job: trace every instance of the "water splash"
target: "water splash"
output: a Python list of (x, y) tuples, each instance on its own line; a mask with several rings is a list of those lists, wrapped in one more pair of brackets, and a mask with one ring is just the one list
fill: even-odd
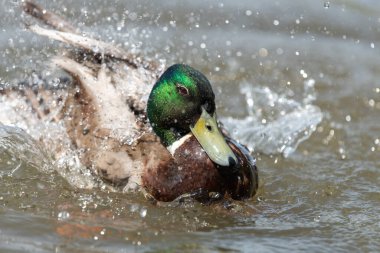
[(71, 185), (77, 188), (88, 189), (104, 185), (99, 182), (95, 178), (87, 168), (80, 163), (80, 151), (73, 146), (64, 126), (64, 122), (54, 122), (47, 120), (45, 121), (38, 119), (35, 113), (33, 113), (29, 105), (25, 103), (25, 100), (18, 96), (10, 98), (3, 96), (0, 99), (0, 168), (7, 168), (1, 171), (9, 174), (20, 169), (22, 170), (30, 166), (34, 167), (37, 171), (48, 172), (56, 171)]
[(318, 107), (311, 104), (316, 98), (314, 87), (315, 80), (309, 79), (304, 82), (304, 91), (302, 103), (289, 98), (284, 95), (276, 93), (267, 87), (252, 87), (252, 85), (246, 84), (241, 87), (241, 93), (245, 95), (246, 107), (248, 112), (248, 116), (242, 119), (227, 117), (222, 120), (228, 129), (232, 130), (231, 135), (246, 145), (250, 150), (254, 150), (268, 154), (281, 154), (285, 157), (294, 152), (299, 144), (303, 141), (309, 138), (323, 118), (322, 113)]
[(36, 168), (44, 172), (49, 172), (53, 171), (53, 167), (51, 159), (39, 143), (34, 140), (31, 136), (21, 129), (16, 127), (6, 126), (0, 123), (0, 167), (3, 169), (0, 171), (0, 175), (7, 173), (10, 177), (20, 169), (25, 168), (29, 166)]

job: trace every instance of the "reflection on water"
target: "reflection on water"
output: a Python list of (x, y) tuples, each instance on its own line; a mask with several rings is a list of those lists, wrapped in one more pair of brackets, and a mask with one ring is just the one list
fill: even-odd
[[(57, 1), (40, 1), (78, 25), (88, 34), (121, 44), (125, 47), (157, 59), (166, 59), (167, 63), (185, 62), (203, 71), (210, 79), (216, 92), (219, 116), (233, 135), (254, 150), (260, 171), (261, 184), (258, 195), (252, 200), (206, 206), (189, 201), (155, 205), (144, 199), (141, 194), (121, 194), (105, 188), (82, 168), (74, 166), (76, 156), (68, 152), (65, 161), (53, 161), (44, 148), (35, 141), (47, 134), (54, 137), (63, 133), (60, 125), (38, 123), (28, 111), (13, 111), (14, 105), (23, 103), (19, 100), (5, 101), (3, 96), (0, 100), (0, 121), (11, 126), (0, 125), (0, 249), (4, 251), (63, 252), (117, 252), (170, 250), (174, 252), (197, 252), (250, 251), (269, 252), (307, 251), (316, 252), (379, 251), (380, 220), (379, 177), (380, 128), (378, 122), (380, 114), (379, 16), (380, 6), (377, 1), (284, 1), (255, 3), (246, 0), (209, 2), (195, 1), (180, 3), (170, 2), (157, 4), (153, 1), (116, 1), (105, 4), (101, 1)], [(26, 80), (38, 73), (48, 82), (62, 76), (62, 72), (47, 67), (48, 58), (55, 54), (58, 44), (31, 34), (23, 29), (23, 23), (31, 20), (21, 19), (17, 1), (3, 0), (0, 21), (0, 86), (17, 85), (20, 80)], [(97, 186), (92, 191), (86, 188)]]

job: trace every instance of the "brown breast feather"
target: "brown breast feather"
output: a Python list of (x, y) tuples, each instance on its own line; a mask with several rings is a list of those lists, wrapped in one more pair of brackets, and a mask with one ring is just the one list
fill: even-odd
[(222, 194), (226, 193), (235, 199), (251, 197), (257, 191), (257, 170), (253, 160), (247, 150), (232, 140), (227, 139), (228, 143), (239, 158), (239, 163), (236, 168), (222, 167), (215, 165), (209, 158), (194, 136), (192, 136), (184, 142), (184, 144), (178, 147), (173, 158), (168, 151), (159, 164), (146, 170), (142, 177), (143, 186), (147, 189), (149, 193), (157, 199), (163, 201), (170, 201), (186, 193), (191, 193), (201, 190), (204, 192), (218, 192)]

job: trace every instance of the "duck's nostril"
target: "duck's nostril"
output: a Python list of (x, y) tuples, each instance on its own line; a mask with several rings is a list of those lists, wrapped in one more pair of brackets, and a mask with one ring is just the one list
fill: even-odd
[(236, 165), (236, 161), (230, 156), (229, 155), (228, 162), (229, 160), (229, 165), (230, 167), (234, 167)]

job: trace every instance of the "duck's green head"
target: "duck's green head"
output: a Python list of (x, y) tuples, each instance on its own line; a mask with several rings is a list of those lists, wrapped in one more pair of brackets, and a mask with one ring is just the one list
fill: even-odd
[(147, 110), (148, 117), (154, 131), (160, 138), (163, 144), (167, 147), (179, 140), (187, 134), (192, 133), (197, 139), (210, 158), (216, 163), (223, 166), (229, 166), (237, 163), (237, 159), (225, 140), (218, 127), (215, 111), (215, 96), (208, 80), (202, 73), (186, 65), (180, 64), (175, 64), (168, 68), (159, 79), (154, 86), (148, 99)]

